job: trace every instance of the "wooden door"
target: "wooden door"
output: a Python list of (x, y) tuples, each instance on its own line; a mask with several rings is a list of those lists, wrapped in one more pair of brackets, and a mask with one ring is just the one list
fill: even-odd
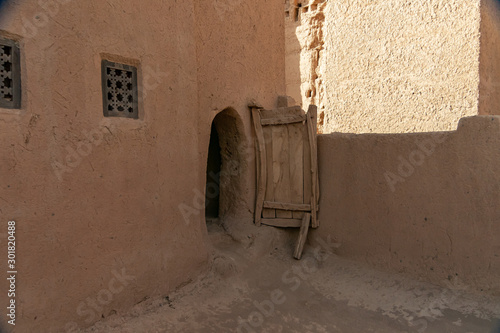
[(317, 215), (319, 196), (317, 153), (317, 107), (311, 104), (306, 115), (300, 106), (280, 108), (268, 111), (258, 107), (251, 107), (252, 116), (256, 137), (257, 179), (255, 222), (258, 226), (262, 224), (279, 227), (302, 227), (306, 223), (309, 228), (309, 214), (311, 221), (311, 226), (316, 229), (319, 225)]

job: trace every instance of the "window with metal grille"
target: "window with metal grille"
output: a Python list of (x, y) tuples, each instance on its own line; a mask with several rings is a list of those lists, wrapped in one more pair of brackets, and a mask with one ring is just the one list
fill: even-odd
[(113, 117), (138, 118), (138, 98), (137, 75), (137, 69), (133, 66), (102, 60), (102, 79), (103, 101), (103, 108), (104, 116), (109, 117)]
[(18, 44), (12, 40), (0, 38), (0, 107), (4, 108), (19, 109), (21, 106), (21, 86), (20, 63), (20, 53)]

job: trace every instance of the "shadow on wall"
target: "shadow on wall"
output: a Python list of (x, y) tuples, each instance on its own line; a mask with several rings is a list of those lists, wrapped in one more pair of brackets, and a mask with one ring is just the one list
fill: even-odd
[(237, 112), (233, 108), (228, 108), (219, 113), (214, 119), (212, 123), (209, 150), (207, 161), (207, 173), (205, 214), (207, 219), (231, 217), (238, 216), (240, 211), (244, 208), (243, 187), (244, 175), (247, 171), (248, 162), (246, 138), (244, 134), (244, 126), (242, 120)]
[[(6, 4), (7, 4), (9, 0), (0, 0), (0, 22), (1, 22), (6, 19), (6, 17), (8, 14), (6, 8)], [(12, 2), (11, 0), (10, 2)]]
[(497, 325), (496, 328), (493, 329), (491, 333), (500, 333), (500, 320), (499, 320), (496, 325)]
[(366, 262), (378, 267), (411, 274), (442, 285), (449, 282), (470, 286), (474, 289), (500, 295), (500, 245), (498, 241), (500, 234), (500, 174), (497, 170), (500, 163), (500, 116), (476, 116), (461, 119), (457, 131), (453, 132), (406, 134), (340, 134), (320, 135), (318, 139), (320, 183), (322, 190), (320, 209), (321, 231), (312, 231), (332, 235), (341, 246), (338, 250), (339, 255)]

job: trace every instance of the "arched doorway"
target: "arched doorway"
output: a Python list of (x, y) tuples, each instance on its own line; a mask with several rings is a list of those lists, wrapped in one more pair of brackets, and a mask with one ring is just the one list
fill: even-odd
[(247, 162), (244, 155), (247, 149), (246, 140), (244, 134), (244, 125), (238, 113), (231, 107), (220, 112), (214, 119), (211, 126), (211, 133), (207, 159), (205, 203), (205, 215), (207, 222), (218, 220), (222, 220), (226, 217), (234, 216), (238, 216), (238, 211), (242, 209), (244, 200), (242, 193), (242, 189), (243, 175), (247, 167)]

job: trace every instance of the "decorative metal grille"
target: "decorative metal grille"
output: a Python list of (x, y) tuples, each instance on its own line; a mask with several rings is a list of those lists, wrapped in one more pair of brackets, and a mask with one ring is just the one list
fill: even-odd
[(103, 60), (102, 65), (102, 80), (104, 116), (111, 117), (115, 117), (138, 118), (138, 104), (137, 73), (137, 69), (132, 66), (110, 62), (106, 60)]
[(20, 108), (21, 96), (19, 49), (15, 41), (0, 38), (0, 107), (7, 108)]

